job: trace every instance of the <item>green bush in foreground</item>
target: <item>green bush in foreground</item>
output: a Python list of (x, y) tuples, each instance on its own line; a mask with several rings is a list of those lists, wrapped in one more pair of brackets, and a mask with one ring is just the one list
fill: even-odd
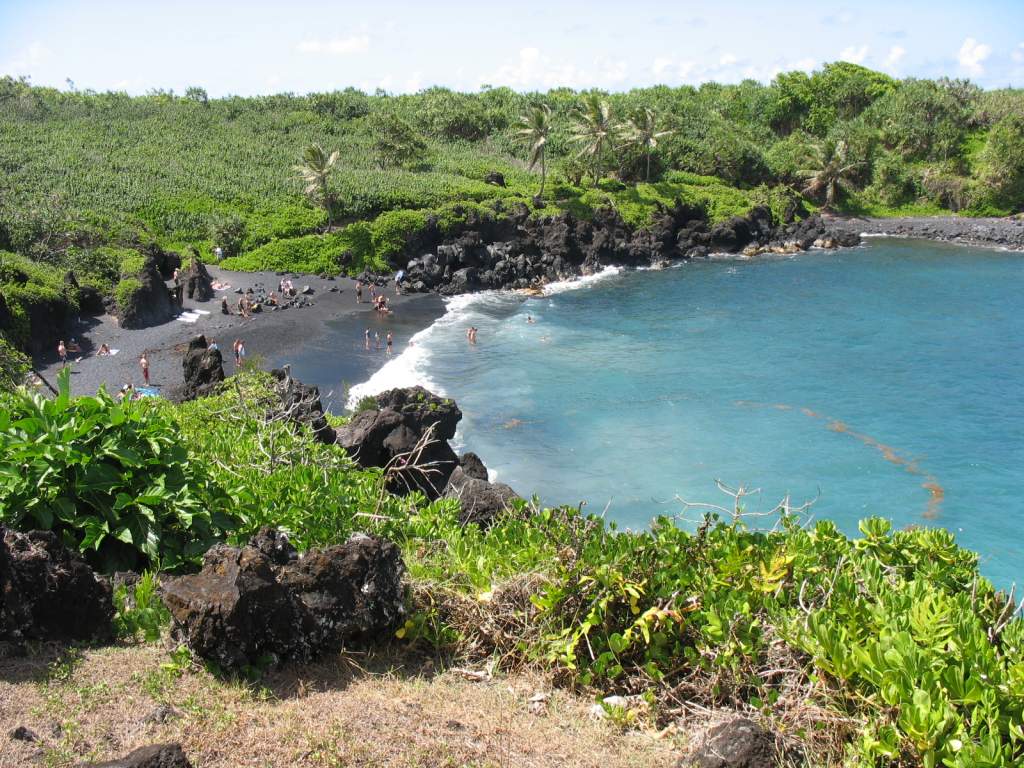
[(210, 545), (238, 524), (224, 512), (226, 504), (222, 492), (209, 478), (204, 465), (191, 461), (171, 422), (143, 402), (118, 403), (103, 391), (92, 397), (69, 397), (69, 371), (65, 368), (59, 379), (60, 396), (50, 399), (22, 390), (0, 396), (0, 522), (21, 529), (55, 530), (64, 541), (104, 571), (153, 563), (172, 568), (197, 559)]

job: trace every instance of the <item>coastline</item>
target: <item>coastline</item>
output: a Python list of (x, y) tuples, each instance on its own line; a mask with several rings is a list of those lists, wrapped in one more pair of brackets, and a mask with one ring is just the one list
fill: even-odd
[[(72, 334), (82, 346), (82, 358), (72, 363), (72, 392), (93, 394), (101, 386), (114, 393), (125, 383), (143, 384), (138, 359), (144, 352), (150, 360), (151, 382), (165, 396), (174, 397), (181, 386), (181, 358), (189, 339), (201, 333), (220, 344), (227, 376), (236, 369), (229, 349), (235, 337), (244, 339), (249, 359), (261, 358), (265, 368), (290, 364), (296, 378), (321, 386), (327, 408), (337, 413), (345, 410), (350, 386), (363, 390), (388, 362), (399, 360), (412, 338), (446, 314), (445, 301), (438, 292), (397, 294), (391, 284), (385, 290), (395, 314), (383, 319), (367, 301), (357, 305), (353, 277), (326, 278), (290, 273), (298, 289), (308, 285), (313, 291), (310, 306), (258, 314), (247, 319), (220, 313), (220, 297), (226, 295), (232, 306), (237, 299), (236, 289), (276, 285), (280, 275), (275, 272), (235, 272), (208, 265), (211, 276), (232, 286), (208, 301), (185, 300), (183, 309), (203, 313), (194, 324), (175, 319), (160, 325), (134, 330), (122, 329), (114, 316), (80, 317)], [(883, 218), (825, 215), (820, 222), (830, 233), (861, 236), (911, 238), (970, 246), (1024, 251), (1024, 218), (974, 219), (948, 216)], [(52, 385), (61, 367), (54, 350), (34, 360), (37, 371)], [(99, 358), (94, 354), (102, 342), (119, 351), (116, 356)], [(395, 346), (389, 358), (382, 343), (389, 329), (394, 333)], [(572, 285), (588, 274), (546, 285)], [(367, 351), (362, 340), (367, 329), (371, 332), (371, 348)], [(350, 338), (341, 348), (327, 339)], [(381, 336), (381, 348), (377, 350), (372, 334)]]
[(1005, 248), (1011, 250), (1024, 251), (1024, 217), (984, 218), (974, 218), (950, 216), (922, 217), (900, 217), (886, 218), (823, 214), (822, 219), (826, 226), (838, 233), (909, 238), (952, 243), (968, 246)]
[[(244, 340), (249, 361), (260, 357), (265, 367), (291, 364), (312, 348), (320, 355), (332, 355), (332, 366), (344, 359), (344, 372), (350, 383), (367, 380), (387, 359), (384, 350), (337, 350), (327, 348), (322, 341), (331, 330), (349, 328), (353, 337), (361, 339), (365, 329), (377, 330), (383, 339), (389, 327), (395, 330), (395, 355), (401, 352), (410, 335), (428, 326), (445, 312), (443, 300), (435, 295), (397, 295), (392, 284), (385, 289), (394, 314), (385, 319), (374, 311), (365, 292), (363, 304), (355, 303), (355, 280), (347, 277), (331, 278), (291, 274), (297, 290), (307, 285), (313, 290), (310, 306), (260, 313), (245, 319), (236, 314), (222, 315), (220, 298), (226, 295), (233, 311), (239, 295), (234, 291), (258, 285), (275, 286), (280, 278), (276, 272), (234, 272), (207, 265), (211, 276), (232, 286), (208, 301), (185, 300), (183, 309), (204, 312), (193, 324), (176, 319), (143, 329), (128, 330), (121, 327), (112, 315), (79, 318), (72, 333), (82, 348), (81, 360), (71, 354), (71, 387), (74, 394), (94, 394), (102, 385), (112, 394), (128, 383), (143, 385), (138, 359), (144, 352), (150, 361), (151, 383), (163, 396), (174, 397), (183, 384), (181, 361), (189, 340), (200, 333), (219, 343), (227, 376), (236, 372), (231, 346), (236, 337)], [(62, 367), (54, 349), (34, 360), (35, 369), (53, 386)], [(98, 357), (95, 352), (103, 342), (119, 352), (112, 357)], [(312, 384), (318, 378), (305, 374)]]

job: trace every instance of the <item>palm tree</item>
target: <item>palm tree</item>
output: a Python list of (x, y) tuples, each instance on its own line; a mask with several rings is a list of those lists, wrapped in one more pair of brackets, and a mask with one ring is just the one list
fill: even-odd
[(817, 167), (812, 169), (797, 172), (807, 182), (801, 193), (820, 199), (824, 196), (824, 209), (828, 210), (832, 208), (840, 191), (850, 191), (851, 185), (849, 178), (854, 170), (862, 164), (861, 162), (847, 162), (848, 145), (841, 140), (836, 142), (827, 142), (812, 148)]
[(626, 127), (626, 134), (627, 144), (643, 147), (646, 155), (646, 163), (645, 182), (649, 182), (651, 153), (657, 146), (658, 139), (662, 138), (672, 133), (672, 129), (658, 130), (656, 114), (650, 108), (643, 108), (630, 118)]
[(531, 171), (539, 160), (541, 167), (542, 180), (538, 197), (543, 197), (546, 177), (546, 146), (551, 126), (551, 108), (546, 104), (534, 107), (520, 117), (520, 127), (517, 134), (526, 138), (530, 146), (528, 166)]
[(306, 147), (303, 152), (302, 163), (293, 167), (306, 185), (304, 191), (310, 200), (323, 206), (327, 214), (329, 227), (331, 223), (331, 217), (334, 200), (328, 185), (330, 176), (339, 158), (339, 152), (336, 150), (329, 155), (318, 143)]
[(596, 93), (590, 93), (585, 96), (575, 115), (576, 124), (572, 138), (573, 141), (583, 144), (578, 156), (589, 156), (593, 162), (592, 169), (595, 185), (602, 175), (602, 161), (606, 145), (613, 140), (617, 127), (612, 118), (609, 102)]

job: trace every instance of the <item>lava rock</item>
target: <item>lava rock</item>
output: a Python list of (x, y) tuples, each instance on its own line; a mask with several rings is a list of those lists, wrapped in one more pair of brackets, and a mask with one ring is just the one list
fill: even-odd
[(199, 657), (216, 663), (226, 670), (239, 670), (259, 663), (268, 658), (290, 658), (306, 660), (311, 657), (311, 650), (302, 640), (314, 631), (311, 619), (278, 582), (268, 557), (255, 547), (238, 548), (225, 545), (216, 545), (204, 554), (203, 567), (199, 573), (167, 580), (161, 586), (161, 595), (174, 620), (176, 634), (183, 636), (191, 650)]
[(451, 440), (463, 415), (453, 399), (439, 397), (420, 386), (388, 390), (376, 396), (377, 405), (380, 410), (392, 410), (401, 414), (404, 423), (415, 431), (422, 434), (430, 427), (434, 426), (434, 437), (443, 440)]
[(489, 184), (495, 185), (501, 187), (506, 187), (506, 182), (502, 173), (495, 171), (490, 171), (485, 176), (484, 181)]
[(317, 631), (315, 643), (318, 652), (337, 651), (348, 641), (369, 641), (381, 636), (404, 619), (404, 606), (402, 580), (405, 571), (399, 547), (391, 541), (356, 532), (343, 544), (309, 551), (297, 561), (279, 569), (279, 581), (305, 608), (313, 618)]
[(460, 500), (460, 524), (465, 525), (473, 522), (483, 526), (490, 525), (498, 515), (512, 509), (515, 501), (521, 499), (510, 486), (502, 483), (491, 483), (486, 480), (468, 476), (460, 465), (453, 471), (445, 491), (446, 497)]
[(33, 731), (25, 726), (17, 726), (10, 734), (10, 739), (20, 741), (31, 743), (39, 741), (37, 734)]
[(459, 459), (459, 464), (463, 472), (466, 477), (484, 480), (488, 480), (489, 476), (486, 467), (478, 455), (473, 452), (465, 452)]
[(290, 542), (287, 535), (283, 532), (265, 525), (250, 539), (249, 545), (261, 551), (270, 561), (274, 565), (280, 566), (295, 562), (298, 558), (298, 552)]
[(706, 738), (693, 754), (679, 763), (679, 768), (774, 768), (778, 765), (776, 744), (774, 736), (749, 719), (741, 717), (737, 717), (710, 730)]
[(26, 640), (108, 640), (111, 636), (114, 611), (110, 584), (96, 575), (83, 559), (63, 545), (52, 531), (22, 533), (0, 526), (0, 640), (19, 642)]
[(126, 298), (126, 303), (117, 307), (120, 317), (120, 326), (127, 329), (137, 329), (162, 324), (172, 319), (178, 311), (157, 265), (158, 259), (150, 255), (146, 260), (143, 270), (136, 277), (140, 283), (140, 288)]
[(289, 366), (279, 369), (272, 369), (270, 373), (275, 380), (275, 387), (279, 397), (283, 411), (292, 423), (308, 425), (316, 441), (326, 444), (336, 443), (337, 434), (327, 421), (319, 394), (318, 387), (304, 384), (291, 376)]
[(211, 394), (225, 378), (223, 367), (223, 358), (219, 349), (211, 349), (204, 335), (198, 335), (191, 340), (182, 361), (184, 381), (183, 397), (187, 400)]
[(454, 401), (436, 396), (419, 386), (391, 390), (376, 396), (376, 408), (365, 410), (355, 415), (349, 423), (337, 431), (337, 441), (356, 462), (365, 467), (389, 467), (388, 486), (393, 493), (405, 494), (413, 490), (421, 490), (433, 500), (441, 496), (451, 474), (458, 465), (458, 458), (447, 442), (454, 434), (462, 415)]
[(179, 273), (178, 284), (183, 285), (189, 299), (194, 299), (200, 301), (207, 301), (215, 297), (212, 285), (212, 278), (205, 265), (194, 252), (187, 268)]
[(161, 585), (161, 593), (174, 621), (176, 634), (182, 636), (195, 654), (232, 672), (269, 661), (308, 661), (326, 652), (337, 651), (347, 642), (369, 640), (384, 635), (404, 617), (402, 579), (404, 568), (399, 548), (391, 542), (363, 534), (354, 534), (345, 544), (309, 551), (302, 557), (278, 566), (256, 546), (234, 547), (219, 544), (207, 552), (201, 572), (172, 579)]
[(193, 768), (179, 743), (171, 743), (169, 744), (158, 744), (142, 747), (119, 759), (97, 763), (86, 764), (81, 768)]

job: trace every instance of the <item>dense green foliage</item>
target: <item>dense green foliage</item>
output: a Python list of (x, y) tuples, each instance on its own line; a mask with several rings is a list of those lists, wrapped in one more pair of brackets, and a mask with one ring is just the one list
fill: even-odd
[[(663, 516), (648, 531), (623, 532), (575, 509), (541, 509), (525, 505), (484, 528), (459, 525), (457, 502), (394, 497), (384, 491), (382, 471), (357, 469), (338, 447), (321, 445), (282, 420), (265, 421), (276, 399), (259, 373), (231, 379), (219, 395), (178, 406), (154, 400), (121, 405), (103, 396), (49, 401), (19, 393), (6, 401), (13, 415), (0, 422), (0, 495), (5, 522), (24, 528), (50, 525), (87, 551), (100, 531), (168, 566), (199, 552), (182, 546), (175, 532), (187, 523), (206, 545), (216, 537), (240, 541), (265, 523), (286, 530), (301, 548), (341, 541), (357, 530), (377, 532), (400, 543), (413, 585), (410, 620), (396, 632), (401, 641), (463, 658), (492, 658), (503, 664), (537, 664), (553, 669), (561, 679), (601, 693), (639, 694), (667, 714), (680, 699), (707, 707), (739, 706), (770, 722), (818, 764), (858, 766), (1015, 766), (1024, 760), (1024, 623), (1012, 614), (1015, 606), (978, 574), (978, 559), (941, 528), (894, 531), (884, 519), (864, 520), (859, 538), (850, 539), (825, 520), (807, 528), (784, 509), (771, 532), (748, 529), (740, 506), (729, 521), (710, 516), (694, 532)], [(118, 634), (152, 638), (167, 621), (148, 576), (134, 588), (118, 590)], [(218, 530), (195, 506), (222, 511)]]
[(64, 281), (62, 273), (54, 267), (0, 250), (0, 330), (5, 330), (10, 344), (19, 349), (26, 350), (32, 334), (33, 322), (46, 325), (62, 326), (78, 312), (78, 299), (74, 292)]
[(0, 521), (16, 528), (54, 530), (61, 535), (66, 544), (85, 553), (90, 560), (107, 570), (151, 563), (173, 568), (198, 557), (218, 538), (238, 524), (228, 515), (228, 499), (211, 479), (205, 465), (191, 461), (170, 420), (139, 401), (118, 403), (103, 391), (92, 397), (69, 397), (69, 368), (60, 375), (60, 396), (50, 399), (22, 390), (0, 395)]
[[(846, 193), (824, 184), (808, 190), (818, 203), (833, 189), (836, 207), (875, 214), (954, 211), (1000, 215), (1024, 206), (1021, 117), (1024, 99), (1020, 90), (983, 91), (966, 81), (897, 79), (848, 63), (835, 63), (813, 74), (783, 73), (766, 86), (748, 80), (737, 85), (659, 86), (611, 94), (565, 90), (522, 94), (500, 87), (466, 95), (435, 87), (413, 95), (367, 95), (351, 89), (334, 93), (217, 99), (160, 92), (137, 98), (118, 93), (60, 92), (5, 78), (0, 88), (0, 247), (80, 272), (108, 293), (120, 278), (104, 246), (136, 249), (155, 244), (174, 249), (196, 243), (205, 256), (218, 244), (240, 269), (272, 264), (356, 272), (368, 266), (382, 268), (397, 246), (389, 236), (363, 247), (282, 243), (322, 232), (329, 219), (345, 226), (397, 210), (418, 211), (420, 221), (450, 204), (530, 203), (548, 175), (554, 183), (536, 216), (567, 210), (586, 216), (604, 202), (631, 207), (630, 221), (647, 223), (657, 201), (679, 196), (692, 201), (693, 188), (672, 183), (673, 174), (719, 179), (701, 190), (712, 211), (741, 208), (732, 202), (719, 205), (718, 192), (750, 202), (748, 191), (758, 187), (802, 189), (807, 171), (822, 168), (835, 147), (845, 147)], [(642, 187), (602, 195), (608, 175), (629, 185), (644, 179), (661, 186), (654, 195)], [(484, 183), (490, 171), (503, 173), (506, 188)], [(315, 145), (324, 149), (312, 166), (304, 153)]]

